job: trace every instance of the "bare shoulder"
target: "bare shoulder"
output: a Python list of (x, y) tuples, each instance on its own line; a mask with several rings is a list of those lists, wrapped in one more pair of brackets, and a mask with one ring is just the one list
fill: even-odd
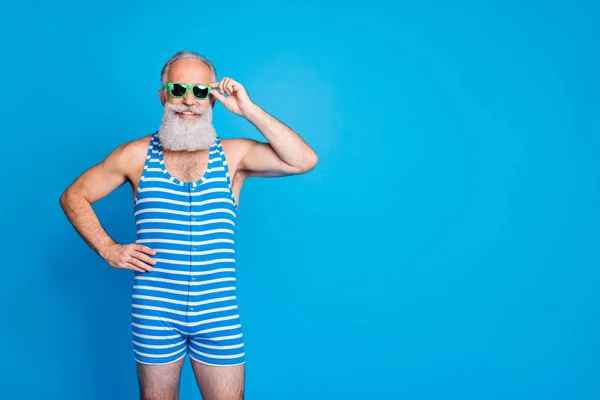
[(242, 138), (232, 138), (228, 139), (222, 139), (221, 142), (224, 150), (229, 152), (233, 157), (237, 156), (242, 155), (254, 144), (259, 142), (252, 139)]
[(237, 170), (237, 167), (244, 156), (248, 151), (250, 147), (258, 142), (252, 139), (242, 138), (233, 138), (231, 139), (222, 139), (221, 141), (223, 148), (223, 150), (227, 158), (227, 162), (229, 166), (235, 170)]
[(149, 135), (122, 144), (113, 149), (103, 160), (87, 169), (74, 180), (65, 191), (65, 193), (80, 193), (91, 203), (97, 201), (128, 180), (135, 186), (143, 170), (144, 165), (150, 139)]
[(106, 160), (110, 162), (122, 170), (127, 171), (135, 170), (143, 167), (152, 135), (146, 135), (146, 136), (131, 140), (120, 145), (113, 150)]
[(135, 158), (145, 158), (150, 144), (150, 140), (153, 135), (147, 135), (124, 143), (117, 148), (117, 150), (121, 151), (124, 156)]

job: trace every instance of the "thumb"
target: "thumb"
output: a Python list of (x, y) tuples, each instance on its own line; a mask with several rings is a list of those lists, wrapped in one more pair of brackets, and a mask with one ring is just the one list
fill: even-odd
[(216, 90), (211, 90), (210, 93), (212, 95), (218, 100), (222, 103), (224, 103), (225, 99), (225, 97)]

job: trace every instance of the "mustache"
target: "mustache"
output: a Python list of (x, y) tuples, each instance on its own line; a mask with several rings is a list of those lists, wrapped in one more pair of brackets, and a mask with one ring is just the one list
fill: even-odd
[(204, 114), (209, 112), (210, 110), (209, 108), (205, 108), (197, 105), (193, 105), (177, 104), (166, 103), (165, 106), (173, 112), (181, 113), (186, 112), (191, 112), (198, 115)]

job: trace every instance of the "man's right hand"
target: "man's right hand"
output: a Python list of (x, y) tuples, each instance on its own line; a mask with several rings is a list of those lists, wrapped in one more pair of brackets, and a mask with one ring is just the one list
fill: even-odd
[(115, 268), (128, 269), (139, 272), (148, 272), (152, 271), (152, 266), (156, 264), (157, 261), (148, 256), (152, 256), (156, 254), (156, 251), (145, 246), (137, 244), (130, 244), (124, 245), (116, 243), (108, 246), (105, 250), (102, 255), (108, 264)]
[(155, 255), (155, 251), (139, 244), (133, 244), (123, 245), (115, 243), (105, 231), (91, 205), (105, 197), (118, 187), (129, 181), (132, 186), (132, 194), (136, 192), (137, 186), (142, 173), (150, 138), (150, 134), (146, 137), (123, 144), (110, 153), (103, 161), (89, 168), (76, 178), (62, 194), (60, 198), (60, 205), (77, 232), (89, 246), (113, 267), (130, 269), (139, 272), (150, 271), (156, 262), (147, 255)]

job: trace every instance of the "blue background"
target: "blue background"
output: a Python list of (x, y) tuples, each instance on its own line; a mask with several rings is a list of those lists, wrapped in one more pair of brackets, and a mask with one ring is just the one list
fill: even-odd
[[(197, 51), (213, 60), (221, 77), (229, 76), (244, 84), (255, 102), (293, 128), (317, 151), (321, 161), (310, 174), (280, 179), (248, 180), (242, 192), (237, 232), (239, 295), (247, 349), (247, 399), (600, 399), (599, 242), (600, 161), (599, 6), (590, 1), (333, 2), (324, 0), (284, 6), (279, 2), (19, 2), (1, 7), (0, 71), (3, 81), (0, 118), (2, 129), (2, 244), (0, 397), (4, 399), (135, 399), (138, 393), (130, 340), (129, 307), (132, 274), (111, 268), (82, 243), (57, 204), (61, 192), (80, 172), (103, 159), (117, 145), (155, 131), (163, 111), (157, 96), (160, 69), (170, 56), (182, 48)], [(134, 229), (129, 186), (124, 186), (93, 206), (106, 229), (117, 241), (132, 242)], [(217, 105), (215, 123), (220, 136), (262, 138), (252, 125)], [(181, 400), (200, 398), (187, 360), (181, 385)]]

